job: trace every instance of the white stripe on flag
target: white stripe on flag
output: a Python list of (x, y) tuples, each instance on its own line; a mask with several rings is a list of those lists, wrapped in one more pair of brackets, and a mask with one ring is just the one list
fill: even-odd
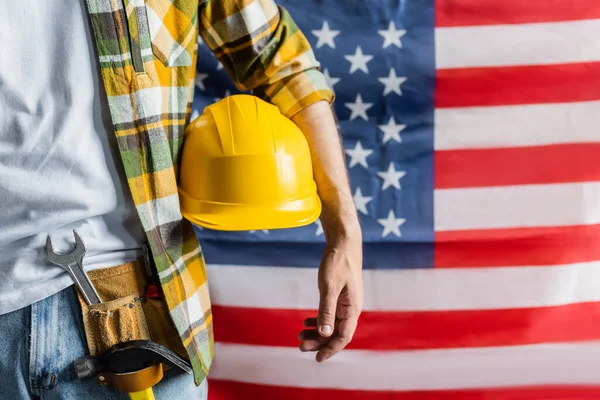
[(500, 187), (457, 189), (435, 189), (434, 194), (434, 228), (436, 232), (458, 230), (510, 228), (563, 226), (593, 224), (600, 223), (600, 182), (587, 182), (583, 183), (510, 186)]
[(448, 68), (554, 64), (600, 61), (600, 19), (576, 21), (511, 25), (435, 28), (435, 48), (436, 66), (441, 69)]
[(486, 107), (435, 109), (435, 150), (441, 150), (514, 147), (547, 145), (569, 143), (600, 142), (600, 101), (572, 103)]
[(523, 385), (598, 384), (600, 380), (600, 342), (586, 343), (452, 349), (417, 351), (380, 351), (344, 350), (325, 363), (315, 363), (314, 353), (301, 353), (297, 348), (245, 345), (217, 343), (214, 363), (209, 377), (213, 379), (230, 380), (259, 384), (314, 388), (358, 389), (373, 390), (438, 390), (442, 389), (499, 387)]
[[(600, 261), (568, 265), (498, 268), (379, 270), (363, 270), (365, 292), (364, 311), (429, 311), (521, 308), (555, 306), (585, 302), (600, 301)], [(208, 269), (212, 304), (223, 306), (283, 309), (316, 309), (318, 305), (318, 294), (316, 282), (317, 270), (310, 268), (243, 266), (209, 264)]]

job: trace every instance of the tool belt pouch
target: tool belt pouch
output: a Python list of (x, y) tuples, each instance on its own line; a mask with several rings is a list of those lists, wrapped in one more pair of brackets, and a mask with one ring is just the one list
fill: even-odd
[(164, 297), (152, 298), (144, 296), (146, 289), (146, 280), (140, 260), (112, 267), (90, 271), (88, 275), (102, 300), (100, 304), (88, 305), (79, 292), (77, 292), (82, 311), (83, 322), (89, 353), (93, 356), (99, 355), (116, 344), (132, 340), (149, 340), (159, 343), (187, 359), (188, 357), (171, 318)]

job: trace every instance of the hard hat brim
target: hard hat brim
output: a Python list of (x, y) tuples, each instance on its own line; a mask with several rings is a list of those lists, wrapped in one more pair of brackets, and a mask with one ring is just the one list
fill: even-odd
[[(258, 206), (254, 205), (220, 203), (197, 200), (186, 194), (183, 190), (179, 189), (180, 201), (183, 217), (195, 225), (212, 230), (229, 231), (264, 230), (293, 228), (305, 226), (314, 222), (319, 218), (322, 207), (319, 197), (315, 194), (299, 199), (279, 204)], [(194, 210), (193, 214), (182, 210)]]

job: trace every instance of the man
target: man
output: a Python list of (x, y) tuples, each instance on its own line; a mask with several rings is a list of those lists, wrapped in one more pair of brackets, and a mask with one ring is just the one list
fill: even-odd
[(44, 247), (48, 235), (56, 252), (69, 252), (73, 247), (73, 229), (82, 238), (87, 251), (83, 264), (86, 271), (99, 271), (139, 260), (144, 244), (148, 242), (170, 316), (195, 373), (193, 377), (170, 370), (155, 388), (157, 399), (179, 396), (206, 397), (206, 378), (213, 356), (212, 322), (203, 255), (190, 223), (180, 216), (176, 180), (183, 132), (189, 121), (198, 32), (220, 60), (238, 86), (276, 105), (303, 130), (310, 145), (318, 191), (323, 204), (322, 223), (328, 245), (319, 270), (320, 307), (317, 317), (305, 321), (306, 329), (299, 334), (301, 351), (317, 351), (316, 361), (324, 361), (343, 349), (352, 338), (362, 306), (361, 233), (348, 182), (343, 156), (330, 104), (333, 98), (306, 39), (286, 12), (268, 0), (195, 1), (189, 0), (71, 0), (49, 4), (30, 1), (3, 4), (0, 27), (3, 50), (0, 60), (0, 175), (0, 381), (3, 398), (59, 398), (114, 399), (127, 397), (92, 380), (76, 380), (69, 375), (70, 364), (88, 351), (73, 279), (61, 268), (48, 262)]

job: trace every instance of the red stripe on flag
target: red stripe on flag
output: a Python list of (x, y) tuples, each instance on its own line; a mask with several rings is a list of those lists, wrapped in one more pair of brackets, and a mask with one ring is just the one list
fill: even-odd
[(600, 225), (581, 225), (577, 226), (547, 227), (453, 231), (435, 232), (434, 267), (439, 268), (490, 267), (513, 266), (557, 265), (600, 260)]
[(516, 0), (489, 1), (475, 0), (436, 0), (436, 27), (491, 25), (550, 22), (590, 19), (600, 18), (600, 9), (596, 0), (538, 0), (534, 2), (530, 1)]
[[(214, 380), (209, 378), (209, 400), (227, 400), (250, 399), (273, 400), (366, 400), (489, 400), (596, 400), (600, 398), (600, 387), (580, 386), (552, 386), (508, 388), (496, 388), (469, 390), (410, 391), (405, 392), (395, 391), (371, 391), (328, 389), (320, 389), (291, 387), (271, 386), (223, 380)], [(301, 383), (302, 377), (296, 377)]]
[[(503, 346), (600, 339), (600, 317), (600, 302), (591, 302), (549, 307), (489, 310), (437, 311), (416, 312), (410, 311), (364, 311), (354, 337), (347, 349), (392, 350), (407, 350), (444, 348)], [(297, 338), (304, 318), (315, 316), (317, 311), (285, 309), (266, 309), (213, 306), (215, 340), (221, 342), (256, 345), (296, 347), (301, 343)]]
[(531, 104), (568, 102), (600, 100), (600, 62), (588, 63), (504, 67), (441, 69), (437, 71), (436, 86), (436, 99), (436, 108)]
[(435, 155), (435, 189), (537, 184), (600, 181), (600, 143), (577, 143), (535, 147), (504, 148), (437, 151)]

